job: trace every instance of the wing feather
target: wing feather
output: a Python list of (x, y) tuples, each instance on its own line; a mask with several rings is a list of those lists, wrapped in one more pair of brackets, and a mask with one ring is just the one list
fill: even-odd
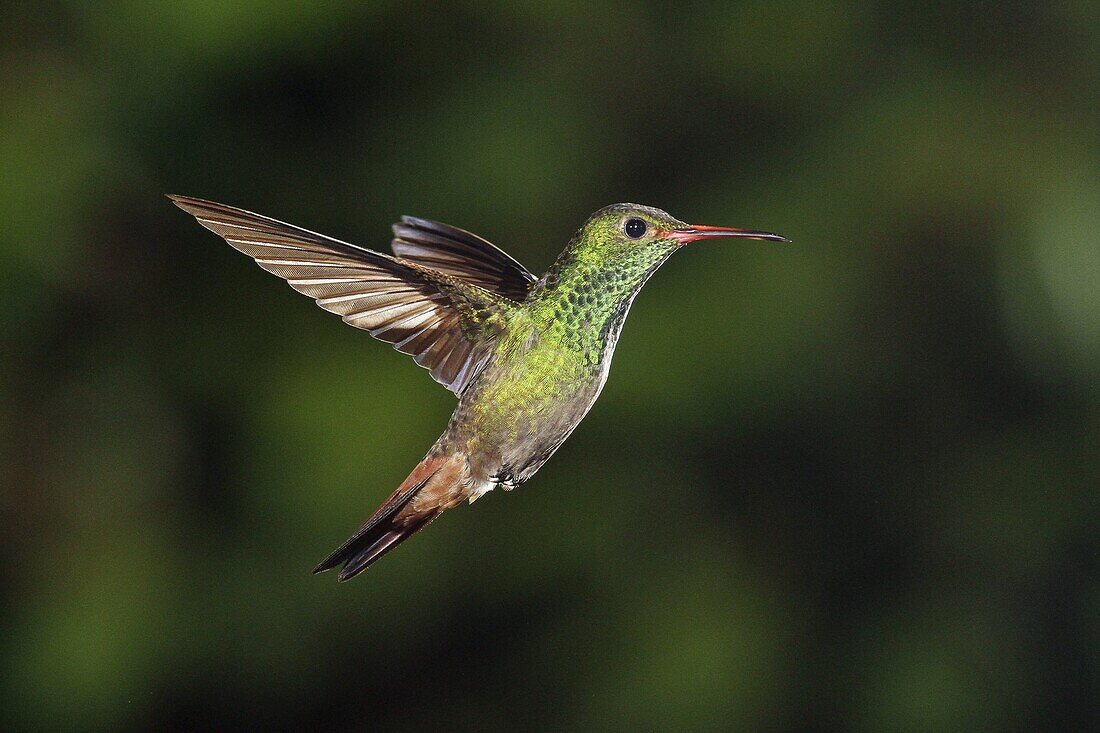
[(394, 236), (391, 246), (397, 256), (470, 283), (515, 301), (523, 301), (536, 279), (523, 265), (488, 241), (472, 233), (446, 224), (403, 215), (400, 222), (393, 226)]
[[(474, 235), (437, 224), (405, 217), (403, 226), (418, 228), (442, 243), (437, 251), (425, 244), (422, 259), (393, 257), (230, 206), (189, 197), (168, 196), (178, 206), (238, 250), (254, 259), (262, 268), (282, 278), (296, 290), (315, 299), (318, 305), (413, 357), (417, 363), (429, 369), (433, 377), (459, 395), (486, 363), (508, 310), (516, 305), (504, 292), (516, 292), (516, 283), (535, 279), (507, 255)], [(473, 267), (481, 281), (463, 279), (458, 265), (435, 270), (428, 261), (451, 262), (446, 259), (479, 249), (485, 252)], [(484, 287), (494, 272), (502, 278), (498, 287)]]

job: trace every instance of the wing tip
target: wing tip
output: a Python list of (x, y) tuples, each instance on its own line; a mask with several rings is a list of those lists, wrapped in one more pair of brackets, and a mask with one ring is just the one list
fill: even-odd
[(213, 202), (195, 197), (177, 194), (165, 194), (166, 198), (170, 200), (174, 205), (188, 213), (196, 216), (196, 211), (201, 211), (208, 210), (217, 205)]

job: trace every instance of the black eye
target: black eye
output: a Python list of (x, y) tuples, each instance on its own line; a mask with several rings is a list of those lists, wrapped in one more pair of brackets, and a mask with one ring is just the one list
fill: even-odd
[(646, 222), (638, 218), (629, 218), (624, 225), (624, 231), (627, 236), (633, 239), (638, 239), (645, 235), (648, 229)]

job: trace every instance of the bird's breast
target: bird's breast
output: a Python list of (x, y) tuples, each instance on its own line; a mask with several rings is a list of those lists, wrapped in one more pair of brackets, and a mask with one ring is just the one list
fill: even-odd
[(527, 334), (521, 334), (512, 348), (499, 352), (461, 399), (452, 422), (451, 431), (477, 450), (500, 455), (502, 460), (522, 461), (524, 455), (541, 453), (551, 444), (559, 444), (587, 412), (602, 385), (605, 371), (600, 368), (599, 358), (554, 342), (541, 335), (533, 339)]
[(462, 396), (447, 432), (451, 441), (470, 455), (482, 474), (507, 483), (520, 483), (533, 475), (570, 434), (593, 405), (606, 380), (612, 357), (629, 301), (607, 314), (580, 314), (594, 317), (587, 322), (576, 313), (563, 312), (560, 303), (540, 314), (526, 315), (531, 320), (516, 323), (497, 345), (490, 362)]

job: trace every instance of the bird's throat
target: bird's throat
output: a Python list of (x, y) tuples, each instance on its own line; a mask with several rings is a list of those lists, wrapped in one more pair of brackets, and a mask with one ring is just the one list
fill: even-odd
[(583, 351), (597, 361), (602, 361), (609, 347), (613, 347), (633, 300), (648, 279), (677, 247), (672, 246), (659, 250), (651, 249), (627, 254), (612, 261), (567, 249), (539, 283), (531, 297), (532, 310), (537, 322), (549, 334), (561, 339), (563, 345)]

